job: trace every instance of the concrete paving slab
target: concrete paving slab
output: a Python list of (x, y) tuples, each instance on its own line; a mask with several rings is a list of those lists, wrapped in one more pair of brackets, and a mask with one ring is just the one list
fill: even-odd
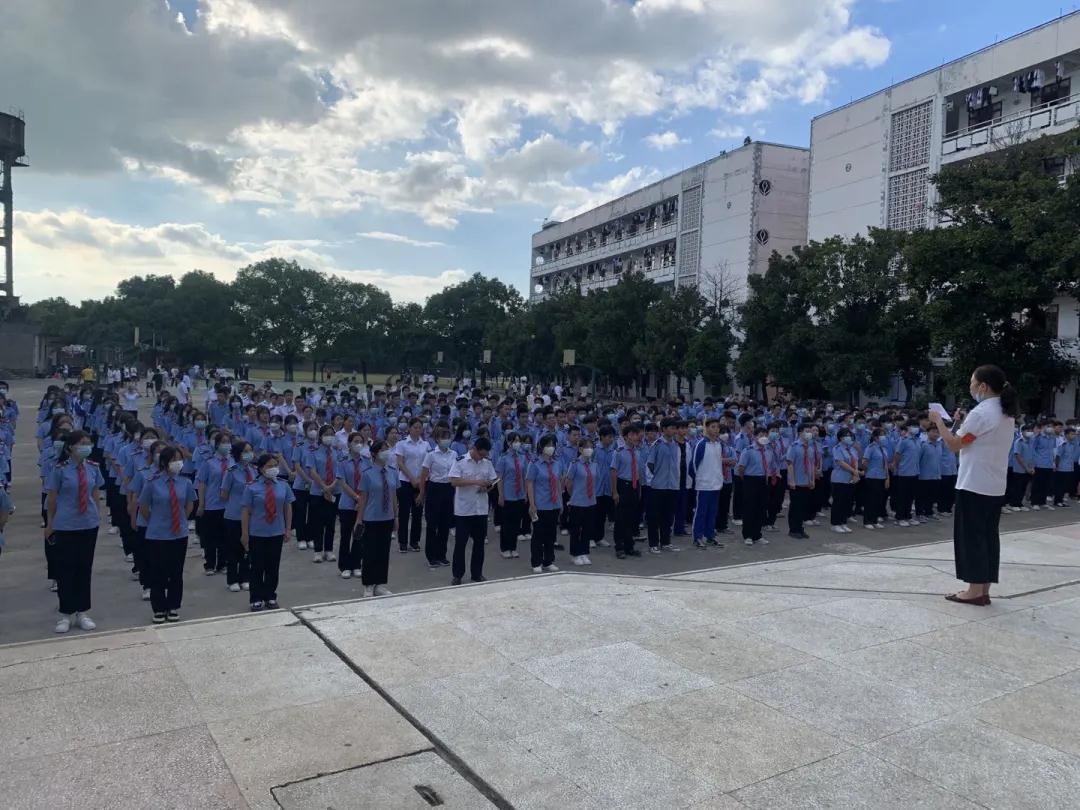
[(655, 598), (678, 604), (705, 615), (714, 621), (734, 621), (759, 615), (815, 605), (833, 599), (831, 595), (806, 593), (796, 594), (761, 590), (755, 591), (734, 589), (726, 587), (704, 587), (699, 583), (686, 583), (676, 587), (665, 582), (662, 589), (654, 592)]
[(75, 631), (63, 637), (54, 636), (48, 640), (20, 643), (0, 646), (0, 667), (32, 661), (81, 655), (90, 652), (103, 651), (157, 644), (159, 639), (150, 627), (117, 632), (99, 633), (84, 633)]
[(986, 620), (984, 624), (997, 629), (1002, 629), (1043, 640), (1055, 644), (1080, 650), (1080, 619), (1070, 607), (1059, 607), (1056, 603), (1042, 607), (1033, 608)]
[(528, 660), (522, 666), (539, 679), (595, 712), (610, 712), (666, 695), (671, 695), (712, 686), (712, 681), (655, 654), (634, 643), (625, 642), (617, 644), (564, 653), (556, 656)]
[(30, 757), (0, 768), (0, 793), (4, 807), (21, 810), (144, 810), (151, 807), (162, 810), (242, 810), (248, 806), (205, 726), (199, 725), (101, 745), (91, 745), (60, 754)]
[(510, 611), (489, 616), (480, 620), (458, 622), (459, 627), (510, 660), (520, 662), (539, 657), (548, 657), (566, 651), (607, 644), (619, 640), (619, 635), (604, 627), (586, 624), (575, 614), (558, 605), (542, 604), (519, 605)]
[(274, 796), (283, 810), (368, 810), (373, 807), (382, 810), (428, 810), (432, 805), (416, 787), (421, 786), (438, 799), (437, 805), (464, 810), (489, 810), (493, 805), (435, 753), (421, 753), (307, 780), (274, 789)]
[(849, 810), (972, 810), (978, 806), (927, 781), (860, 751), (851, 751), (792, 771), (735, 792), (734, 797), (745, 806), (759, 810), (818, 810), (822, 808), (842, 808)]
[(208, 727), (230, 770), (252, 808), (277, 808), (270, 791), (275, 786), (431, 749), (430, 742), (377, 694), (369, 690), (364, 693), (209, 723)]
[(0, 746), (0, 761), (10, 761), (65, 752), (192, 726), (200, 723), (194, 702), (174, 667), (130, 673), (122, 677), (87, 681), (77, 685), (61, 685), (0, 695), (0, 732), (3, 742)]
[(580, 627), (601, 627), (623, 639), (633, 639), (654, 634), (658, 627), (685, 628), (708, 624), (715, 621), (703, 613), (658, 598), (638, 588), (634, 593), (613, 596), (593, 595), (563, 601), (563, 607), (578, 618), (571, 632)]
[(9, 694), (46, 687), (65, 685), (72, 687), (86, 681), (124, 677), (136, 672), (171, 667), (172, 660), (161, 644), (134, 644), (105, 649), (81, 645), (85, 651), (79, 652), (71, 649), (65, 654), (19, 662), (15, 659), (0, 665), (0, 694)]
[(1006, 807), (1012, 810), (1065, 810), (1076, 807), (1076, 798), (1080, 791), (1080, 759), (988, 724), (974, 721), (967, 713), (891, 736), (868, 747), (868, 751), (943, 788), (987, 807)]
[(638, 640), (638, 644), (662, 657), (710, 679), (716, 683), (725, 683), (811, 661), (810, 655), (783, 644), (771, 641), (723, 624), (716, 624), (711, 626), (685, 629), (667, 629), (652, 636)]
[(815, 656), (824, 658), (901, 637), (905, 635), (902, 631), (881, 627), (870, 627), (845, 620), (821, 611), (815, 607), (795, 609), (779, 613), (772, 613), (740, 621), (735, 626), (739, 632), (748, 632)]
[(1043, 744), (1080, 758), (1080, 693), (1080, 672), (1075, 672), (1068, 676), (1032, 686), (987, 702), (978, 707), (976, 716), (981, 720), (1011, 733)]
[(880, 628), (906, 636), (920, 634), (964, 623), (975, 617), (970, 615), (963, 617), (950, 614), (942, 606), (948, 604), (944, 599), (934, 603), (933, 609), (896, 598), (881, 599), (871, 598), (841, 598), (822, 603), (812, 609), (851, 623), (871, 628)]
[(817, 729), (797, 721), (745, 696), (724, 687), (714, 687), (633, 706), (607, 718), (610, 722), (670, 759), (681, 764), (698, 777), (728, 792), (846, 750), (850, 745)]
[(862, 744), (913, 726), (946, 716), (952, 708), (948, 703), (915, 691), (882, 683), (875, 679), (822, 660), (813, 664), (802, 665), (736, 682), (729, 686), (752, 698), (853, 744)]

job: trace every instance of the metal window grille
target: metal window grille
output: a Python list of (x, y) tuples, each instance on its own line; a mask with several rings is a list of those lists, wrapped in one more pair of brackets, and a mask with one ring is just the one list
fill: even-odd
[(925, 165), (929, 162), (933, 107), (933, 101), (928, 102), (903, 110), (892, 115), (890, 142), (890, 171), (899, 171)]
[(887, 227), (896, 230), (909, 230), (926, 226), (926, 210), (928, 191), (928, 170), (924, 168), (892, 176), (888, 180), (888, 190)]

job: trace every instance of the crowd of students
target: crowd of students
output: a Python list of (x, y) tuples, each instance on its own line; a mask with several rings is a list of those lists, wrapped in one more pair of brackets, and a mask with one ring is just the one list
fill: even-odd
[[(951, 514), (958, 461), (926, 414), (889, 406), (842, 410), (826, 403), (759, 403), (739, 397), (641, 405), (590, 401), (537, 388), (506, 394), (460, 387), (446, 392), (432, 382), (386, 390), (343, 385), (291, 391), (227, 380), (208, 389), (205, 403), (196, 403), (193, 390), (161, 391), (145, 420), (134, 407), (133, 386), (50, 386), (37, 409), (45, 563), (60, 606), (56, 632), (96, 626), (89, 615), (92, 565), (99, 526), (97, 501), (101, 498), (155, 623), (179, 620), (189, 536), (202, 547), (204, 574), (222, 576), (229, 591), (245, 591), (252, 611), (277, 608), (281, 553), (292, 542), (317, 564), (335, 563), (340, 578), (361, 578), (365, 596), (387, 595), (391, 551), (424, 553), (429, 570), (451, 567), (451, 584), (482, 580), (489, 516), (494, 516), (501, 556), (517, 559), (524, 543), (533, 573), (557, 571), (556, 556), (566, 536), (572, 565), (589, 566), (595, 549), (613, 547), (616, 559), (640, 557), (639, 540), (655, 555), (681, 551), (673, 540), (686, 536), (696, 548), (721, 547), (738, 526), (744, 545), (767, 544), (785, 508), (789, 538), (807, 540), (807, 529), (827, 519), (832, 533), (849, 534), (860, 517), (865, 531), (915, 526)], [(1076, 420), (1043, 419), (1019, 429), (1012, 452), (1006, 511), (1054, 509), (1077, 499), (1079, 448)], [(10, 454), (18, 408), (0, 383), (0, 470), (10, 482)], [(0, 497), (0, 513), (11, 511), (6, 491)]]

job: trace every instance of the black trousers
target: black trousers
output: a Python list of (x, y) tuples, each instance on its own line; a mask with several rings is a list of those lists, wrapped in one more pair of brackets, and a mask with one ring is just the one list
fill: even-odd
[(315, 545), (315, 551), (334, 552), (334, 537), (337, 520), (337, 502), (340, 496), (336, 496), (328, 502), (322, 495), (312, 498), (309, 502), (309, 522), (311, 518), (311, 513), (315, 511), (317, 522), (312, 528), (312, 535)]
[(340, 528), (339, 550), (337, 556), (339, 571), (361, 569), (361, 557), (359, 544), (353, 543), (352, 538), (357, 519), (356, 509), (338, 510), (338, 517)]
[(880, 517), (882, 520), (885, 516), (885, 504), (886, 492), (884, 479), (872, 479), (868, 478), (863, 480), (863, 511), (864, 525), (875, 525)]
[(249, 536), (249, 554), (251, 562), (250, 599), (251, 604), (277, 599), (277, 588), (279, 580), (279, 571), (284, 537), (281, 535), (266, 537)]
[(583, 556), (589, 554), (590, 545), (595, 525), (597, 506), (569, 506), (570, 514), (569, 520), (570, 530), (570, 539), (569, 548), (571, 556)]
[[(633, 550), (638, 524), (638, 517), (640, 513), (641, 487), (635, 489), (629, 480), (617, 479), (617, 493), (619, 497), (619, 502), (615, 508), (615, 518), (614, 539), (616, 551), (625, 552)], [(533, 566), (541, 564), (534, 561)]]
[(852, 514), (854, 494), (854, 483), (831, 483), (832, 491), (832, 502), (830, 520), (832, 526), (844, 525)]
[(400, 548), (404, 549), (408, 546), (416, 549), (420, 548), (421, 526), (423, 507), (415, 502), (418, 491), (410, 482), (401, 482), (397, 490), (399, 527), (398, 532), (398, 543)]
[(1054, 476), (1054, 485), (1053, 500), (1055, 505), (1060, 506), (1065, 505), (1065, 495), (1073, 492), (1074, 488), (1073, 484), (1074, 474), (1072, 470), (1067, 471), (1055, 471)]
[(1000, 497), (983, 495), (963, 490), (957, 490), (954, 517), (954, 549), (957, 579), (969, 583), (981, 584), (998, 582), (1000, 551), (999, 527), (1002, 501)]
[(1006, 501), (1011, 507), (1020, 508), (1023, 504), (1023, 499), (1031, 476), (1025, 472), (1016, 472), (1012, 470), (1008, 471), (1007, 483)]
[(388, 569), (391, 540), (394, 520), (386, 521), (363, 521), (364, 530), (362, 541), (363, 554), (362, 576), (362, 582), (364, 586), (372, 586), (386, 584), (388, 580)]
[(88, 611), (91, 606), (91, 590), (92, 572), (98, 527), (90, 529), (71, 531), (55, 530), (51, 538), (53, 545), (53, 569), (55, 576), (60, 613), (66, 615)]
[(766, 507), (767, 486), (765, 477), (745, 476), (742, 479), (743, 513), (742, 535), (744, 539), (757, 540), (761, 539)]
[(226, 580), (228, 584), (250, 582), (250, 566), (248, 556), (240, 541), (241, 535), (241, 521), (227, 519), (223, 519), (226, 542)]
[(537, 510), (537, 519), (532, 526), (530, 546), (531, 567), (551, 566), (554, 562), (554, 548), (559, 516), (559, 510)]
[(921, 479), (916, 482), (916, 515), (923, 517), (928, 517), (933, 514), (934, 507), (941, 484), (940, 479), (929, 480)]
[(716, 527), (717, 531), (725, 531), (728, 527), (730, 504), (731, 506), (733, 487), (731, 482), (725, 482), (725, 484), (719, 493), (719, 497), (717, 507), (717, 512)]
[(743, 516), (743, 479), (735, 475), (732, 482), (732, 488), (733, 492), (731, 502), (731, 511), (733, 520), (741, 520)]
[(187, 538), (170, 540), (148, 540), (148, 554), (151, 570), (151, 608), (155, 614), (171, 611), (178, 611), (181, 606), (183, 593), (183, 571), (188, 543)]
[(451, 484), (427, 482), (425, 493), (426, 532), (425, 547), (425, 556), (430, 564), (438, 563), (446, 559), (449, 533), (453, 517), (453, 490)]
[(798, 486), (790, 490), (788, 516), (788, 528), (790, 533), (800, 534), (804, 532), (804, 522), (809, 516), (810, 509), (812, 504), (811, 500), (812, 490), (807, 486)]
[(150, 566), (148, 558), (148, 551), (146, 535), (146, 527), (138, 527), (136, 530), (136, 537), (134, 549), (134, 564), (138, 573), (140, 585), (143, 589), (150, 589)]
[(606, 526), (609, 520), (614, 520), (614, 506), (612, 497), (609, 495), (598, 495), (596, 499), (596, 509), (594, 515), (594, 522), (590, 539), (591, 540), (598, 543), (605, 538), (606, 531)]
[(957, 475), (944, 475), (941, 479), (937, 495), (937, 508), (939, 512), (946, 513), (952, 513), (955, 501), (955, 488), (957, 479)]
[(500, 540), (500, 551), (516, 551), (518, 543), (517, 537), (521, 534), (522, 513), (527, 513), (527, 500), (505, 500), (504, 505), (501, 509)]
[(228, 557), (228, 545), (226, 539), (224, 520), (224, 508), (215, 510), (205, 510), (201, 523), (202, 528), (201, 539), (204, 556), (204, 570), (223, 571), (227, 567)]
[(668, 546), (671, 542), (672, 527), (678, 490), (670, 490), (653, 488), (651, 492), (651, 502), (648, 517), (648, 535), (650, 547)]
[(487, 515), (475, 515), (471, 516), (455, 516), (455, 542), (452, 563), (452, 574), (455, 579), (464, 577), (466, 549), (471, 540), (472, 544), (470, 563), (470, 576), (475, 581), (481, 579), (483, 575), (484, 552), (488, 521)]
[(766, 525), (772, 526), (775, 525), (776, 519), (783, 506), (784, 494), (787, 490), (786, 480), (787, 474), (785, 469), (777, 479), (768, 478), (768, 495), (766, 515)]
[(812, 500), (815, 515), (824, 511), (830, 500), (830, 487), (831, 469), (822, 471), (822, 477), (816, 480), (814, 489), (812, 492)]
[(294, 489), (295, 502), (292, 505), (292, 522), (297, 542), (308, 542), (308, 517), (310, 496), (308, 490), (300, 490)]
[(917, 480), (917, 476), (903, 476), (897, 475), (892, 478), (892, 484), (894, 488), (893, 499), (897, 520), (909, 521), (912, 517), (912, 508)]
[(1030, 498), (1032, 506), (1042, 506), (1046, 505), (1047, 498), (1052, 494), (1054, 470), (1047, 468), (1039, 468), (1037, 467), (1032, 481)]

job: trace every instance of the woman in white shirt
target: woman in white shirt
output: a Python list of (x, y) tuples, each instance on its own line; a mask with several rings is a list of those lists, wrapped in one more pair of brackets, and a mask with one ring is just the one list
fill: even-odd
[(998, 581), (1000, 550), (999, 524), (1006, 484), (1010, 452), (1015, 432), (1015, 419), (1019, 413), (1017, 392), (1006, 380), (1004, 372), (996, 366), (984, 365), (975, 370), (970, 380), (970, 394), (979, 403), (963, 420), (955, 434), (951, 433), (938, 413), (929, 413), (949, 451), (960, 453), (954, 513), (954, 548), (957, 579), (969, 584), (964, 591), (946, 596), (950, 601), (981, 606), (990, 605), (989, 587)]

